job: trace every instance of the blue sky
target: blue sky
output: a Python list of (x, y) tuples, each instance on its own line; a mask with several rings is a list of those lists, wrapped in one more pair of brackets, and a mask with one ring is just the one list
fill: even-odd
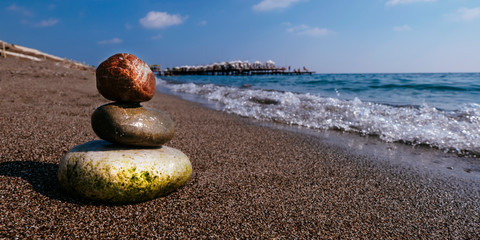
[(120, 52), (128, 52), (136, 55), (150, 64), (160, 64), (164, 67), (204, 64), (222, 61), (238, 60), (261, 61), (274, 60), (278, 66), (306, 67), (320, 73), (407, 72), (480, 72), (480, 0), (213, 0), (209, 1), (189, 0), (136, 1), (102, 0), (93, 1), (35, 0), (12, 1), (4, 0), (0, 4), (0, 20), (2, 24), (0, 40), (34, 48), (58, 56), (85, 62), (96, 66), (111, 55)]

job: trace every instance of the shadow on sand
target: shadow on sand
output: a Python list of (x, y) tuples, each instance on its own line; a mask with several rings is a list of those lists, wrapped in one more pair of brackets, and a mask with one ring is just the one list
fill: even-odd
[(72, 196), (64, 191), (62, 189), (57, 178), (58, 165), (57, 164), (28, 161), (12, 161), (0, 163), (0, 176), (15, 177), (19, 177), (29, 182), (35, 191), (49, 198), (60, 201), (65, 202), (83, 205), (112, 206), (124, 205), (126, 204), (110, 204), (100, 203)]

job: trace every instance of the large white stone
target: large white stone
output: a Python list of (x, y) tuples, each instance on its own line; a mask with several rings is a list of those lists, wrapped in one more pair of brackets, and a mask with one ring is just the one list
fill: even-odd
[(103, 140), (95, 140), (77, 146), (67, 153), (60, 163), (58, 171), (58, 178), (61, 185), (67, 191), (89, 199), (105, 202), (116, 203), (141, 202), (165, 195), (173, 191), (187, 182), (192, 172), (192, 166), (187, 156), (177, 149), (164, 146), (156, 148), (135, 148), (119, 146)]

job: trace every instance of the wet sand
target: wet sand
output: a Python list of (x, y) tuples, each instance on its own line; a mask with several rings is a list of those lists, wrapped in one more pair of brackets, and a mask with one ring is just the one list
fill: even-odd
[(134, 205), (105, 205), (71, 197), (60, 189), (56, 176), (59, 161), (67, 151), (77, 145), (97, 138), (90, 125), (90, 117), (95, 108), (108, 102), (96, 92), (94, 72), (69, 68), (50, 62), (35, 62), (10, 58), (1, 58), (0, 66), (0, 238), (113, 238), (117, 239), (136, 238), (308, 238), (374, 239), (383, 238), (449, 238), (464, 239), (480, 237), (480, 187), (477, 181), (429, 174), (367, 155), (357, 154), (345, 147), (337, 147), (317, 136), (267, 127), (250, 120), (216, 111), (169, 95), (159, 94), (143, 105), (166, 111), (176, 123), (176, 136), (167, 145), (181, 150), (191, 158), (194, 170), (191, 180), (181, 189), (165, 197)]

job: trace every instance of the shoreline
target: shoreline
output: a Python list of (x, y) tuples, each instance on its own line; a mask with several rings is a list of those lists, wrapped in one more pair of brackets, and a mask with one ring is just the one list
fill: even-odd
[[(329, 137), (322, 137), (273, 128), (248, 119), (220, 112), (173, 96), (157, 93), (153, 99), (143, 105), (161, 110), (170, 115), (177, 127), (173, 140), (166, 145), (180, 150), (190, 157), (194, 168), (191, 180), (183, 187), (170, 195), (143, 203), (130, 205), (105, 205), (77, 199), (61, 191), (55, 176), (59, 161), (67, 151), (75, 146), (97, 138), (90, 126), (90, 116), (95, 108), (108, 102), (97, 93), (93, 73), (59, 66), (49, 62), (34, 62), (9, 58), (0, 60), (0, 93), (3, 97), (0, 106), (0, 130), (3, 134), (0, 140), (0, 215), (0, 238), (101, 238), (138, 238), (142, 237), (195, 238), (386, 238), (474, 238), (480, 235), (478, 212), (480, 208), (480, 192), (477, 181), (452, 177), (438, 178), (365, 154), (349, 151), (349, 147), (340, 147), (326, 141)], [(367, 143), (363, 148), (376, 149)]]
[(310, 129), (299, 126), (293, 126), (277, 123), (263, 122), (251, 119), (261, 126), (295, 133), (314, 137), (322, 144), (331, 145), (332, 147), (341, 149), (352, 155), (364, 156), (392, 167), (407, 168), (413, 173), (441, 179), (448, 178), (454, 178), (463, 181), (472, 181), (480, 190), (480, 160), (478, 157), (460, 156), (456, 153), (449, 152), (445, 152), (439, 149), (421, 145), (416, 146), (399, 142), (386, 142), (376, 136), (364, 136), (357, 133), (345, 132), (338, 130), (326, 130)]
[[(475, 91), (468, 93), (462, 84), (455, 84), (454, 79), (475, 79), (470, 76), (444, 76), (447, 83), (438, 83), (435, 76), (403, 76), (403, 78), (392, 78), (381, 76), (371, 76), (360, 79), (356, 77), (345, 77), (340, 79), (317, 77), (294, 78), (282, 77), (263, 78), (251, 77), (244, 78), (232, 77), (220, 77), (220, 78), (196, 76), (180, 78), (160, 78), (158, 88), (163, 92), (172, 93), (183, 97), (187, 95), (189, 100), (197, 101), (199, 97), (206, 99), (218, 109), (245, 117), (279, 123), (303, 126), (312, 129), (326, 129), (339, 130), (371, 136), (377, 136), (387, 142), (403, 142), (415, 145), (426, 145), (446, 151), (458, 153), (459, 155), (475, 157), (480, 155), (480, 132), (478, 127), (479, 111), (480, 105), (476, 104)], [(448, 89), (450, 84), (459, 91), (436, 91), (436, 87)], [(431, 84), (425, 90), (421, 79)], [(418, 82), (404, 84), (402, 79), (408, 82)], [(455, 92), (457, 97), (449, 97)], [(414, 100), (414, 95), (419, 98)], [(463, 90), (466, 94), (460, 94)]]
[[(429, 146), (423, 145), (415, 145), (399, 142), (387, 142), (381, 139), (377, 136), (364, 135), (354, 132), (347, 132), (339, 130), (334, 130), (312, 129), (297, 125), (290, 125), (283, 123), (272, 122), (259, 120), (247, 117), (247, 119), (261, 126), (307, 135), (315, 136), (323, 143), (329, 143), (336, 147), (343, 148), (343, 144), (348, 142), (348, 146), (343, 149), (359, 155), (365, 155), (371, 158), (382, 159), (394, 165), (401, 165), (440, 177), (453, 177), (472, 180), (480, 182), (480, 158), (477, 156), (464, 155), (454, 152), (445, 152), (444, 150)], [(157, 93), (173, 96), (202, 106), (223, 113), (221, 103), (213, 102), (199, 96), (191, 94), (173, 92), (167, 88), (160, 86)], [(245, 118), (234, 114), (231, 114), (238, 117)]]

